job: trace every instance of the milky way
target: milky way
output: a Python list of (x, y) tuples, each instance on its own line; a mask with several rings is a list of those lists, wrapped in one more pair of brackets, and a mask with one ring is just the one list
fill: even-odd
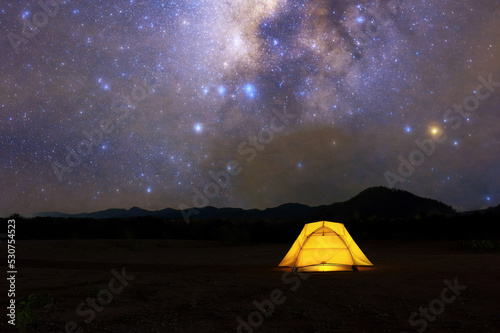
[(345, 200), (371, 185), (393, 186), (443, 201), (460, 210), (483, 208), (500, 203), (500, 128), (498, 124), (500, 101), (500, 1), (291, 1), (287, 0), (125, 1), (48, 1), (8, 1), (0, 3), (0, 159), (1, 215), (47, 211), (78, 212), (137, 206), (149, 209), (178, 208), (207, 205), (265, 209), (288, 201), (316, 205)]

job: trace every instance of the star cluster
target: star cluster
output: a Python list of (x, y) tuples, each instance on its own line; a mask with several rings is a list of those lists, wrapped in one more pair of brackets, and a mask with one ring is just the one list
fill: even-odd
[[(0, 3), (0, 112), (1, 214), (49, 211), (78, 212), (137, 206), (149, 209), (188, 207), (202, 205), (266, 208), (290, 201), (318, 205), (346, 199), (369, 186), (390, 185), (444, 201), (459, 209), (475, 209), (500, 203), (500, 131), (498, 127), (500, 100), (500, 76), (500, 3), (496, 1), (352, 1), (306, 0), (92, 1), (44, 0)], [(486, 95), (472, 112), (446, 112), (470, 96)], [(401, 158), (413, 162), (411, 175), (401, 174)], [(434, 149), (427, 151), (416, 143), (433, 141)], [(415, 149), (421, 150), (425, 160), (416, 162)], [(490, 91), (482, 81), (494, 81)]]

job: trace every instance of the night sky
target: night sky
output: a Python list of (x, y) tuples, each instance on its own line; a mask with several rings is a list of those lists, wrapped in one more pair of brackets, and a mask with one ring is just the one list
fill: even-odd
[(370, 186), (391, 186), (445, 202), (459, 210), (477, 209), (500, 204), (500, 0), (345, 1), (259, 0), (101, 1), (48, 1), (45, 7), (34, 1), (4, 1), (0, 2), (0, 215), (54, 211), (74, 213), (138, 206), (146, 209), (181, 208), (209, 205), (219, 207), (265, 208), (289, 202), (317, 205), (346, 200)]

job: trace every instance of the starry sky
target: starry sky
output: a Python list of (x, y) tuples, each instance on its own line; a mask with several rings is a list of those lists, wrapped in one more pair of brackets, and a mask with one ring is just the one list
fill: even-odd
[(500, 0), (347, 1), (321, 0), (186, 0), (164, 1), (143, 0), (91, 1), (76, 0), (8, 1), (0, 2), (0, 215), (54, 211), (74, 213), (138, 206), (145, 209), (182, 208), (209, 205), (219, 207), (265, 208), (289, 202), (318, 205), (347, 200), (369, 186), (391, 186), (445, 202), (459, 210), (477, 209), (500, 204)]

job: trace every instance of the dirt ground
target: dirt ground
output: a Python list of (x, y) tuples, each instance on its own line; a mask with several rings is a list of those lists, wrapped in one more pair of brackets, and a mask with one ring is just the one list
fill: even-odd
[[(46, 299), (45, 303), (34, 310), (40, 318), (35, 332), (241, 332), (482, 332), (500, 333), (500, 253), (477, 253), (461, 250), (458, 241), (356, 241), (375, 266), (355, 272), (312, 273), (298, 275), (276, 267), (292, 244), (272, 244), (234, 247), (223, 247), (213, 242), (156, 240), (136, 241), (114, 240), (84, 241), (69, 241), (17, 242), (16, 302), (32, 294)], [(6, 321), (3, 314), (0, 332), (17, 332)], [(2, 287), (1, 308), (7, 307), (6, 288)], [(93, 309), (84, 303), (98, 297), (103, 305), (96, 303)], [(2, 269), (7, 272), (4, 259)]]

